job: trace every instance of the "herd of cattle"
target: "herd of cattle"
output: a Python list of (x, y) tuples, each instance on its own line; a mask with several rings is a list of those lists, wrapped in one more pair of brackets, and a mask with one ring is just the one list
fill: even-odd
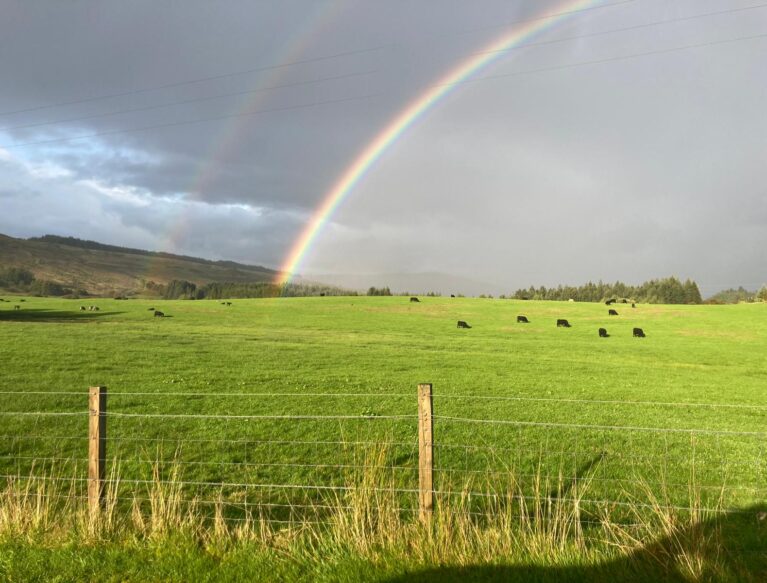
[[(570, 323), (567, 319), (556, 319), (556, 327), (568, 328), (572, 327)], [(633, 337), (645, 338), (646, 336), (642, 328), (634, 327), (632, 333)], [(524, 315), (518, 315), (515, 322), (522, 324), (529, 324), (530, 320)], [(457, 328), (466, 329), (471, 329), (471, 327), (465, 320), (457, 320)], [(597, 329), (599, 338), (607, 338), (610, 336), (605, 328), (601, 327)], [(610, 308), (608, 311), (608, 316), (619, 316), (619, 313), (614, 309)], [(635, 302), (629, 302), (625, 299), (620, 302), (626, 304), (631, 303), (631, 308), (636, 308)], [(605, 302), (608, 307), (618, 301), (613, 299)], [(419, 302), (420, 300), (416, 297), (410, 297), (410, 302)]]
[[(572, 326), (567, 319), (556, 319), (556, 327), (570, 328)], [(642, 328), (634, 327), (632, 333), (633, 337), (646, 337)], [(80, 311), (100, 311), (99, 307), (94, 305), (86, 306), (80, 305)], [(163, 312), (151, 306), (147, 311), (152, 311), (154, 317), (167, 317)], [(601, 327), (597, 329), (599, 338), (606, 338), (610, 336), (605, 328)], [(531, 321), (524, 315), (517, 315), (516, 322), (522, 324), (527, 324)], [(457, 320), (457, 328), (468, 329), (472, 328), (466, 321)], [(618, 312), (611, 307), (608, 311), (608, 316), (619, 316)], [(420, 301), (418, 297), (410, 297), (410, 303), (419, 303)], [(609, 306), (617, 302), (617, 300), (612, 299), (604, 302)], [(231, 306), (232, 302), (222, 301), (221, 305)], [(17, 310), (21, 309), (21, 305), (15, 305), (13, 309)], [(631, 307), (636, 308), (635, 302), (631, 302)], [(621, 303), (629, 303), (625, 298)], [(0, 299), (0, 303), (8, 300)], [(21, 302), (26, 301), (21, 298)]]

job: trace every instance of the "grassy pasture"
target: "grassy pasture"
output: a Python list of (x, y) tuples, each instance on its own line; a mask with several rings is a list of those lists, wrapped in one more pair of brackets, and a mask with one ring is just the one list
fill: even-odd
[[(125, 495), (134, 494), (150, 476), (153, 461), (176, 459), (191, 496), (229, 501), (232, 519), (242, 515), (244, 505), (267, 504), (270, 517), (290, 519), (302, 503), (316, 503), (323, 491), (306, 488), (256, 488), (248, 484), (311, 486), (341, 485), (362, 461), (358, 442), (392, 442), (386, 467), (401, 489), (417, 488), (416, 383), (434, 383), (436, 487), (442, 491), (487, 493), (503, 485), (511, 469), (524, 479), (549, 478), (543, 489), (595, 500), (641, 500), (642, 483), (668, 488), (668, 502), (685, 505), (691, 480), (701, 487), (704, 502), (713, 504), (722, 494), (726, 507), (742, 507), (763, 501), (767, 490), (763, 435), (734, 435), (725, 432), (767, 432), (767, 308), (761, 304), (726, 306), (615, 306), (620, 316), (608, 317), (604, 304), (423, 297), (420, 304), (401, 297), (324, 297), (233, 301), (229, 308), (217, 301), (69, 300), (29, 298), (15, 311), (11, 302), (0, 303), (0, 473), (10, 475), (67, 470), (82, 478), (87, 441), (87, 386), (101, 384), (109, 386), (109, 456), (117, 459)], [(183, 415), (350, 416), (346, 419), (190, 418)], [(1, 391), (80, 391), (78, 395), (5, 394)], [(82, 414), (58, 417), (10, 414), (56, 411)], [(402, 508), (413, 509), (415, 495), (402, 493)], [(706, 430), (697, 433), (642, 430), (638, 428)], [(572, 329), (555, 328), (556, 318), (569, 318)], [(99, 312), (79, 312), (82, 303), (99, 305)], [(631, 338), (632, 327), (642, 327), (648, 338)], [(168, 318), (152, 318), (151, 306), (162, 310)], [(458, 319), (469, 321), (472, 330), (456, 329)], [(481, 511), (484, 496), (476, 495), (471, 502)], [(531, 324), (516, 324), (517, 314), (527, 315)], [(597, 328), (606, 327), (611, 337), (598, 338)], [(479, 424), (465, 419), (500, 421)], [(171, 419), (145, 416), (175, 414)]]

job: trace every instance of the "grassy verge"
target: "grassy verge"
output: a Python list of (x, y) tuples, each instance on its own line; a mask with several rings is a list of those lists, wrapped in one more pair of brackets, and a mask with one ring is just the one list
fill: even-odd
[(148, 505), (136, 501), (126, 510), (115, 495), (120, 478), (112, 475), (100, 516), (90, 516), (84, 499), (66, 494), (71, 489), (66, 480), (26, 478), (8, 481), (0, 499), (0, 579), (7, 581), (51, 580), (132, 581), (495, 581), (762, 581), (767, 573), (767, 522), (761, 509), (753, 507), (734, 515), (701, 507), (699, 492), (691, 485), (688, 507), (670, 507), (664, 492), (645, 487), (643, 497), (621, 511), (622, 520), (618, 521), (609, 505), (586, 511), (582, 502), (588, 495), (588, 482), (575, 489), (537, 479), (533, 497), (511, 471), (503, 483), (507, 490), (491, 489), (494, 495), (481, 514), (474, 511), (469, 496), (439, 497), (432, 520), (423, 521), (401, 510), (393, 478), (380, 462), (388, 455), (382, 447), (369, 453), (364, 468), (349, 474), (344, 494), (324, 496), (327, 509), (321, 522), (295, 520), (287, 524), (273, 524), (254, 514), (235, 522), (228, 521), (222, 504), (211, 513), (184, 497), (178, 472), (173, 480), (156, 480), (147, 485)]

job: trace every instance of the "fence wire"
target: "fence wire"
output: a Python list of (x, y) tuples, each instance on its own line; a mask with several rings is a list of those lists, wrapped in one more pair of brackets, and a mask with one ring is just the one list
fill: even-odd
[[(362, 490), (394, 497), (396, 512), (411, 513), (418, 511), (419, 480), (418, 430), (420, 417), (415, 394), (336, 391), (302, 392), (109, 391), (109, 409), (101, 415), (107, 426), (107, 466), (120, 474), (105, 485), (116, 488), (115, 500), (124, 504), (151, 504), (146, 492), (154, 488), (178, 488), (179, 501), (186, 505), (223, 506), (231, 512), (257, 508), (261, 519), (291, 525), (312, 513), (350, 510), (347, 497)], [(628, 424), (622, 411), (681, 409), (756, 415), (749, 422), (763, 421), (767, 406), (749, 403), (712, 403), (530, 397), (522, 395), (434, 394), (433, 492), (439, 501), (462, 500), (471, 516), (484, 516), (497, 510), (499, 501), (548, 501), (598, 508), (687, 511), (691, 487), (698, 491), (700, 510), (712, 512), (741, 512), (741, 508), (763, 500), (767, 491), (767, 466), (764, 454), (766, 432), (718, 427), (677, 427)], [(5, 430), (0, 436), (0, 478), (8, 483), (39, 480), (74, 485), (82, 491), (43, 495), (86, 501), (88, 437), (85, 419), (93, 417), (87, 406), (88, 391), (0, 391)], [(498, 409), (501, 402), (536, 404), (581, 414), (584, 407), (616, 407), (589, 423), (529, 419), (527, 409)], [(24, 409), (23, 395), (61, 397), (53, 408)], [(187, 402), (161, 403), (160, 398), (202, 398), (191, 413), (177, 410), (191, 405)], [(648, 490), (663, 493), (663, 504), (641, 502)], [(237, 399), (237, 412), (215, 411)], [(225, 520), (246, 521), (247, 517), (226, 515)], [(617, 423), (601, 422), (609, 412)], [(365, 407), (360, 413), (349, 413), (352, 407)]]

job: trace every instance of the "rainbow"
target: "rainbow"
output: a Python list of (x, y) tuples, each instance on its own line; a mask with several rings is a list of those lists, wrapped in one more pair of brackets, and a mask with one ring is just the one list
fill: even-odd
[(344, 171), (324, 197), (305, 227), (293, 244), (279, 271), (275, 283), (282, 285), (290, 282), (325, 225), (344, 200), (377, 161), (416, 121), (460, 84), (476, 73), (502, 57), (509, 50), (565, 21), (574, 15), (595, 8), (602, 0), (568, 0), (560, 4), (554, 12), (518, 24), (478, 52), (469, 57), (447, 73), (436, 83), (430, 86), (390, 120), (388, 124), (371, 140)]
[[(222, 162), (230, 158), (232, 153), (238, 149), (253, 127), (253, 122), (244, 124), (242, 116), (249, 112), (256, 111), (267, 101), (271, 93), (270, 88), (279, 85), (282, 78), (291, 68), (290, 64), (301, 59), (306, 50), (340, 16), (347, 4), (346, 0), (327, 0), (321, 3), (314, 3), (307, 7), (303, 14), (302, 20), (295, 32), (282, 46), (279, 56), (271, 61), (277, 64), (267, 75), (258, 75), (235, 109), (230, 122), (223, 125), (218, 135), (211, 141), (206, 155), (202, 156), (203, 162), (193, 176), (186, 193), (185, 202), (190, 203), (204, 200), (203, 195), (212, 189), (221, 171)], [(182, 210), (166, 233), (162, 247), (172, 253), (176, 253), (185, 246), (184, 241), (190, 222), (190, 211)], [(162, 272), (161, 259), (150, 257), (144, 271), (146, 280), (162, 280)]]

